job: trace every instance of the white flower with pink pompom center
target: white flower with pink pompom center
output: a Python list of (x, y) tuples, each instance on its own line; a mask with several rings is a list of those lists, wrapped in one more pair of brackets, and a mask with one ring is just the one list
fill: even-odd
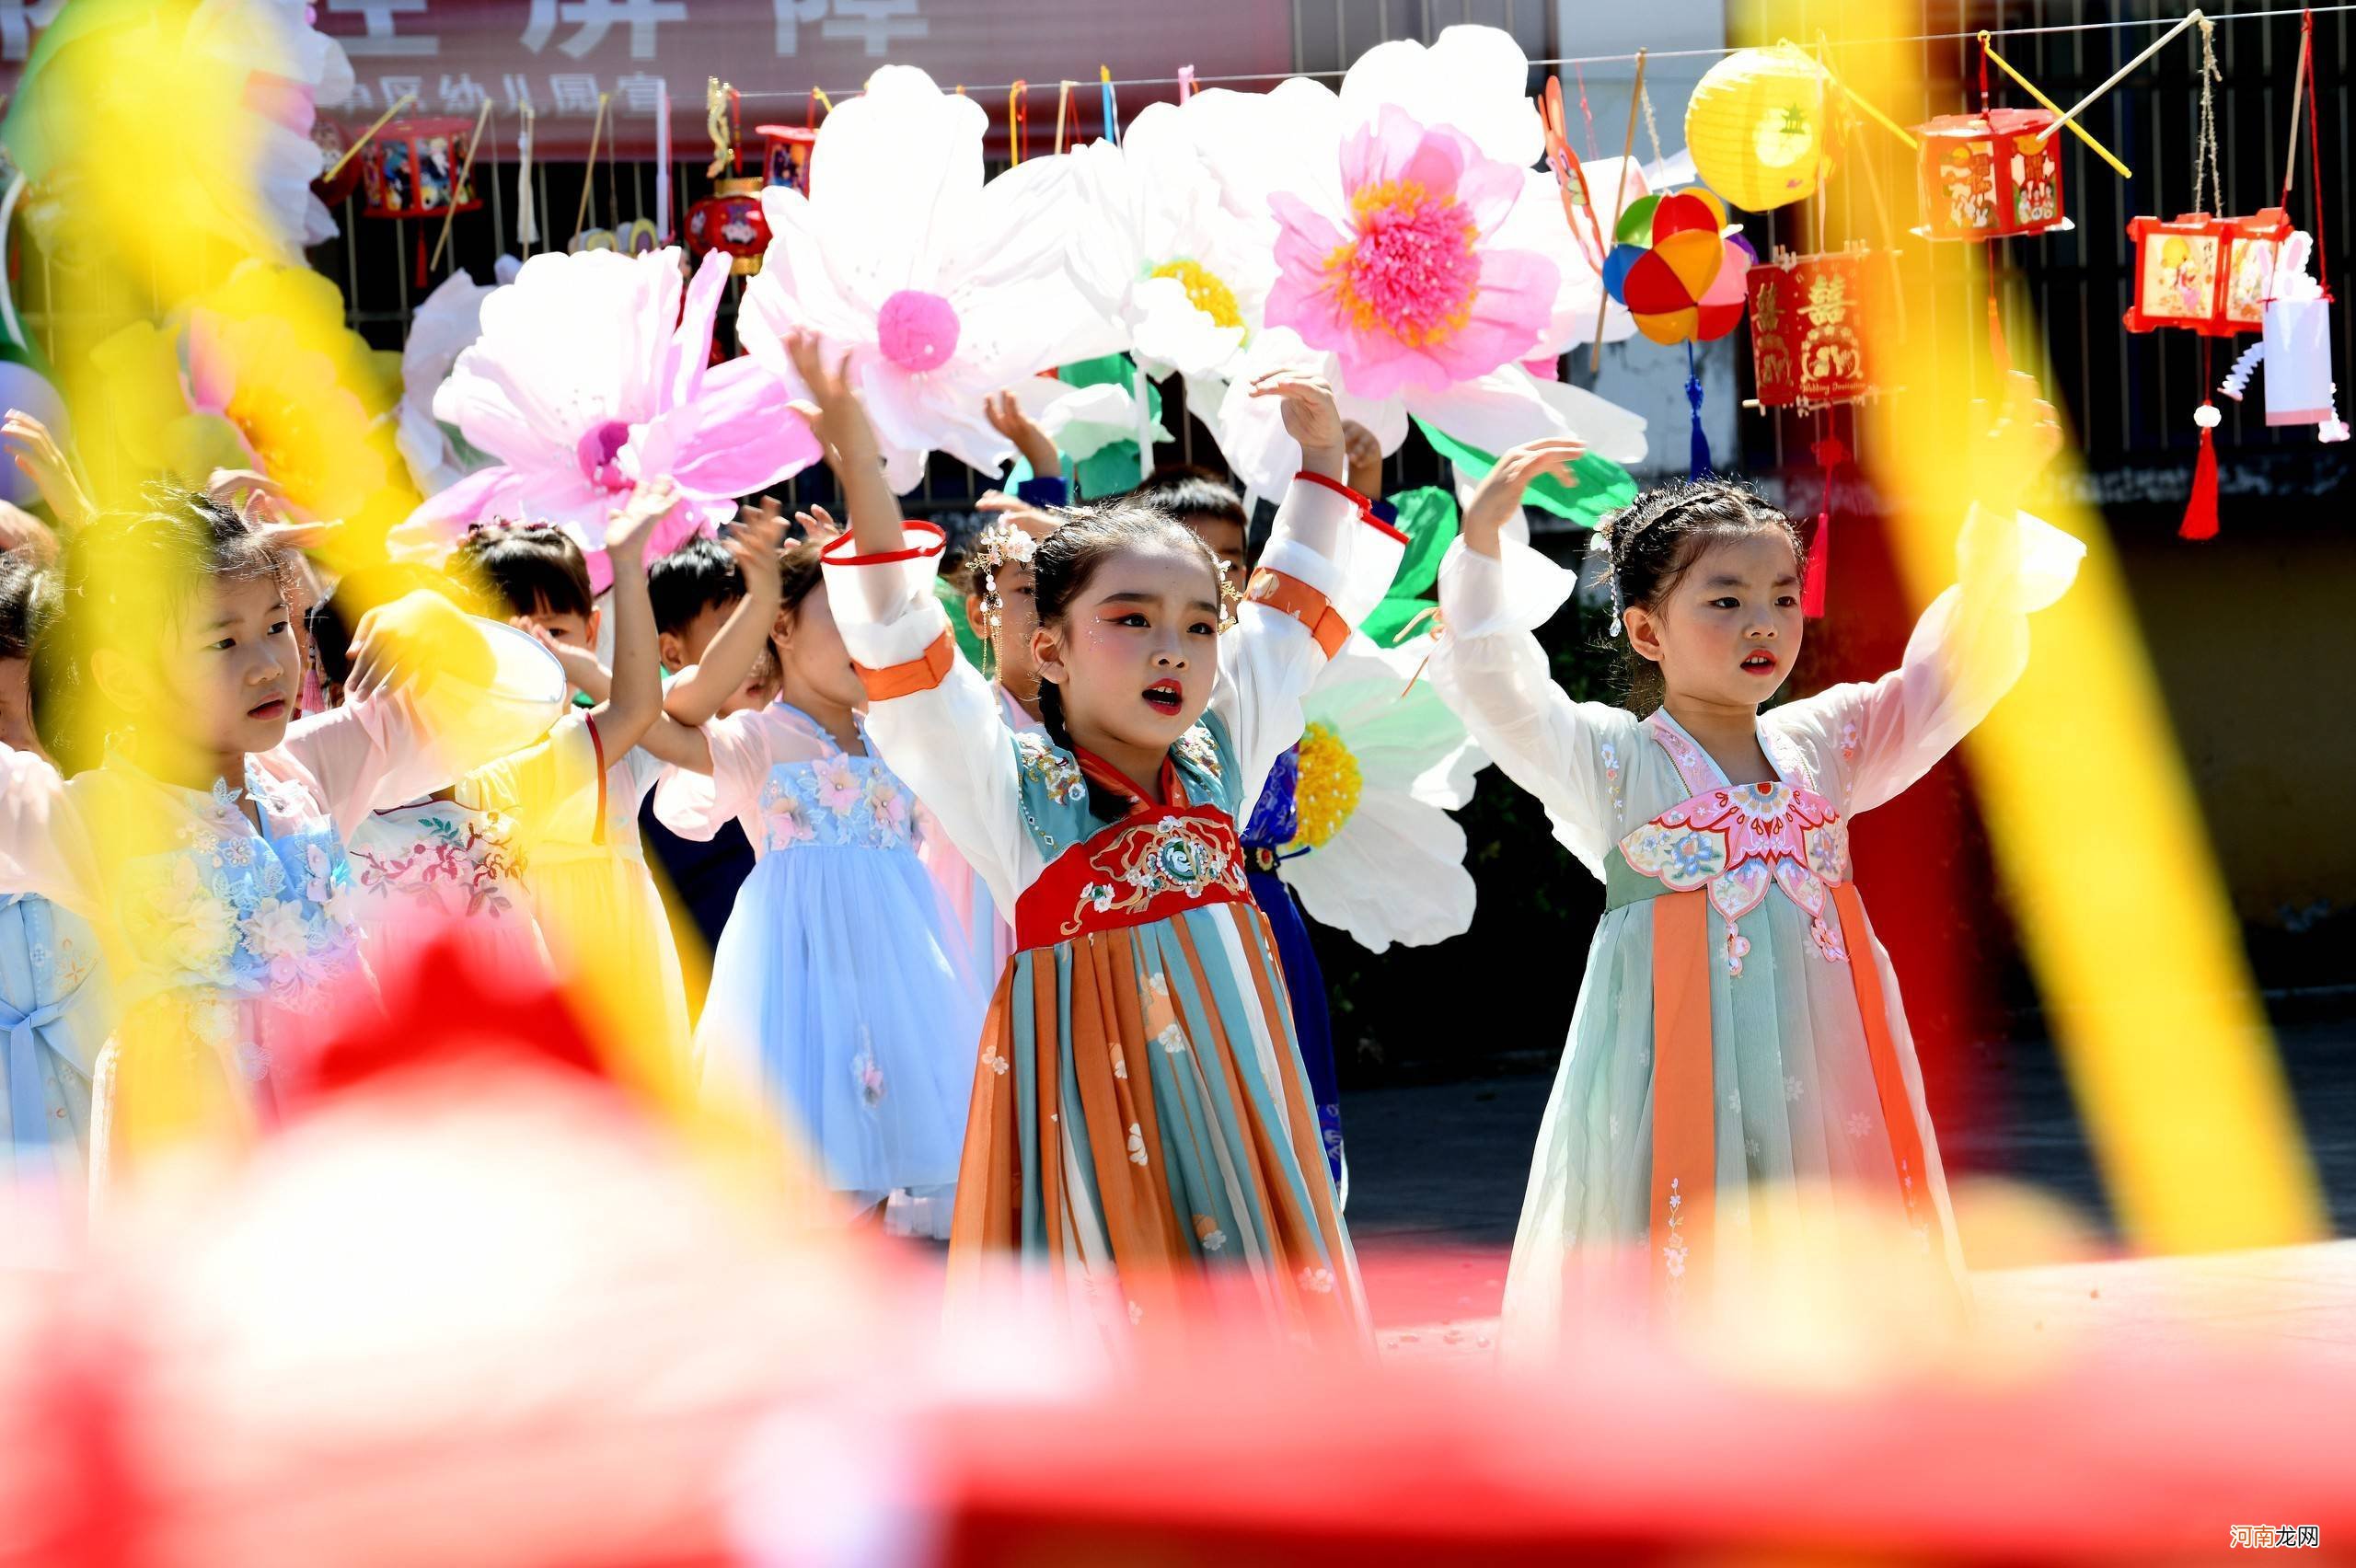
[(978, 103), (941, 90), (920, 69), (886, 65), (824, 121), (812, 154), (810, 193), (771, 186), (762, 199), (772, 238), (762, 272), (748, 284), (738, 323), (747, 352), (798, 386), (782, 339), (795, 329), (814, 332), (829, 362), (848, 357), (850, 378), (872, 426), (894, 489), (913, 490), (935, 448), (994, 476), (1015, 450), (987, 421), (983, 400), (1042, 371), (1123, 347), (1122, 332), (1075, 284), (1064, 261), (1078, 225), (1089, 220), (1068, 157), (1037, 156), (985, 183), (981, 146), (988, 121)]
[(602, 549), (606, 521), (640, 481), (669, 477), (682, 502), (653, 532), (647, 554), (657, 557), (733, 515), (736, 498), (777, 483), (818, 459), (819, 447), (776, 375), (748, 358), (710, 364), (713, 327), (730, 266), (725, 253), (708, 254), (690, 284), (682, 280), (679, 251), (666, 248), (634, 258), (613, 252), (549, 253), (526, 260), (513, 283), (483, 299), (481, 337), (463, 352), (433, 397), (433, 414), (499, 462), (433, 495), (394, 531), (393, 545), (403, 551), (437, 556), (479, 520), (544, 521), (562, 526), (588, 552), (593, 588), (601, 593), (611, 578)]

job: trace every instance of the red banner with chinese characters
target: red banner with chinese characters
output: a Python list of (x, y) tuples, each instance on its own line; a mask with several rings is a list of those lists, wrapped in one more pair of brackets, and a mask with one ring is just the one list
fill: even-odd
[(342, 43), (360, 83), (352, 101), (331, 116), (357, 127), (409, 91), (419, 98), (411, 113), (473, 116), (487, 99), (495, 121), (480, 156), (513, 159), (520, 104), (536, 111), (536, 157), (575, 160), (586, 155), (601, 94), (609, 101), (604, 144), (624, 159), (653, 155), (658, 86), (668, 88), (675, 157), (687, 162), (709, 157), (705, 83), (714, 76), (739, 88), (745, 139), (758, 160), (758, 122), (803, 123), (813, 85), (839, 100), (884, 63), (922, 66), (945, 87), (973, 83), (1003, 143), (1006, 83), (1029, 80), (1027, 150), (1052, 148), (1059, 79), (1073, 78), (1070, 133), (1076, 139), (1102, 133), (1101, 64), (1117, 80), (1157, 79), (1159, 86), (1116, 88), (1123, 120), (1154, 99), (1173, 98), (1176, 68), (1190, 63), (1201, 77), (1289, 71), (1291, 52), (1289, 8), (1263, 0), (1189, 0), (1183, 6), (1104, 5), (1103, 0), (318, 0), (318, 27)]

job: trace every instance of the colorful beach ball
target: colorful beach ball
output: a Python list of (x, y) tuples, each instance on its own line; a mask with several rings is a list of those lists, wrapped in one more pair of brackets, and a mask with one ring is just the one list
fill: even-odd
[(1726, 205), (1706, 190), (1692, 189), (1645, 197), (1629, 205), (1614, 233), (1615, 243), (1601, 271), (1610, 296), (1630, 311), (1639, 330), (1650, 340), (1666, 344), (1718, 339), (1733, 331), (1744, 314), (1748, 270), (1757, 262), (1755, 251), (1738, 233), (1728, 234)]

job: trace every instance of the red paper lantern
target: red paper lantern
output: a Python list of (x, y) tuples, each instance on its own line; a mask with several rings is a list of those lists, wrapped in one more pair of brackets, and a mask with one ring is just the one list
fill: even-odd
[(2188, 328), (2212, 337), (2261, 330), (2278, 254), (2293, 228), (2283, 209), (2270, 207), (2245, 219), (2188, 214), (2172, 221), (2137, 216), (2126, 227), (2137, 248), (2133, 303), (2123, 320), (2131, 331), (2146, 332), (2164, 327)]
[(457, 118), (392, 121), (378, 133), (359, 153), (364, 214), (383, 218), (442, 217), (453, 211), (470, 213), (482, 205), (469, 177), (460, 177), (467, 164), (473, 122)]
[(809, 191), (809, 166), (817, 133), (814, 128), (764, 124), (756, 128), (766, 140), (765, 183), (770, 186), (789, 186), (807, 195)]
[(1918, 171), (1923, 225), (1913, 232), (1934, 239), (1981, 240), (2073, 228), (2063, 209), (2062, 166), (2057, 137), (2039, 141), (2039, 133), (2059, 118), (2049, 110), (1997, 109), (1980, 114), (1938, 117), (1913, 129), (1919, 143)]
[(1750, 268), (1746, 282), (1759, 407), (1807, 410), (1866, 398), (1890, 389), (1879, 383), (1881, 352), (1872, 323), (1877, 314), (1877, 285), (1887, 275), (1871, 253), (1860, 248), (1833, 253), (1802, 256), (1779, 251), (1773, 260)]
[(733, 256), (731, 271), (738, 276), (758, 273), (771, 236), (761, 208), (760, 194), (765, 181), (756, 177), (733, 177), (716, 181), (714, 195), (694, 204), (687, 216), (686, 236), (691, 253), (699, 258), (716, 248)]

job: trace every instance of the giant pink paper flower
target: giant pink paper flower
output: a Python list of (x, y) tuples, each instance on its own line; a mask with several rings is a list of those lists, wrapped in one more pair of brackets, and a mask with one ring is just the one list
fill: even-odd
[(593, 585), (601, 593), (611, 576), (602, 550), (606, 519), (640, 480), (668, 476), (681, 491), (681, 504), (654, 532), (649, 557), (665, 552), (733, 514), (736, 498), (759, 491), (816, 461), (820, 448), (776, 375), (748, 358), (709, 366), (714, 320), (730, 264), (723, 252), (708, 254), (690, 285), (683, 282), (676, 248), (634, 257), (613, 252), (549, 253), (527, 259), (514, 282), (484, 300), (481, 338), (463, 352), (433, 398), (433, 415), (500, 461), (430, 498), (394, 532), (396, 548), (439, 554), (476, 521), (498, 518), (552, 522), (568, 529), (589, 554)]
[(1279, 276), (1265, 307), (1269, 324), (1294, 328), (1305, 343), (1337, 354), (1347, 388), (1361, 397), (1384, 398), (1415, 387), (1438, 393), (1528, 355), (1548, 329), (1560, 277), (1555, 263), (1538, 252), (1502, 248), (1491, 240), (1523, 191), (1527, 172), (1484, 156), (1471, 138), (1447, 126), (1426, 127), (1396, 105), (1385, 105), (1376, 120), (1358, 128), (1341, 144), (1340, 167), (1345, 213), (1328, 213), (1296, 193), (1277, 191), (1269, 198), (1279, 226), (1276, 251)]

